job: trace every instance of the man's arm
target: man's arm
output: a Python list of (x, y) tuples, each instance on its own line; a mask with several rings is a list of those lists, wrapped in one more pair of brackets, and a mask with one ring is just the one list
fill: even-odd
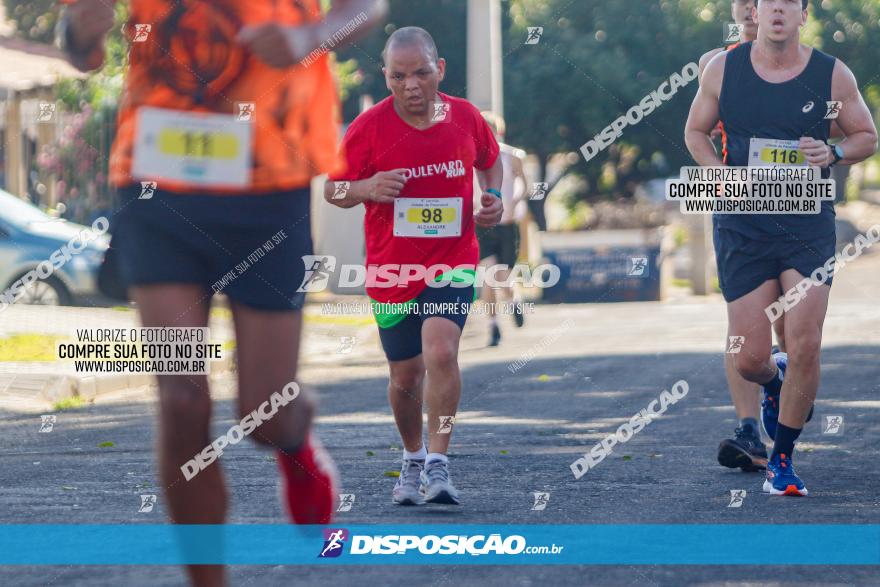
[(707, 66), (715, 56), (724, 51), (724, 49), (720, 48), (715, 48), (702, 55), (698, 63), (699, 71), (699, 75), (701, 79), (703, 72)]
[[(837, 164), (849, 165), (861, 162), (875, 153), (877, 148), (878, 135), (870, 112), (859, 91), (856, 80), (850, 69), (841, 61), (837, 59), (832, 76), (832, 100), (843, 102), (836, 121), (845, 139), (837, 144), (845, 155)], [(827, 167), (834, 161), (833, 148), (824, 142), (811, 137), (801, 137), (798, 148), (804, 152), (806, 160), (812, 165), (819, 167)]]
[(837, 59), (832, 78), (832, 100), (841, 101), (842, 107), (836, 122), (846, 139), (839, 143), (846, 157), (838, 163), (850, 165), (863, 161), (875, 153), (878, 145), (878, 134), (870, 111), (858, 89), (857, 82), (851, 70), (841, 61)]
[[(514, 177), (514, 195), (513, 202), (514, 206), (520, 202), (528, 199), (530, 190), (528, 181), (524, 171), (523, 159), (525, 154), (517, 149), (512, 158), (512, 173)], [(521, 183), (522, 188), (517, 194), (517, 178)]]
[(403, 188), (407, 180), (404, 174), (404, 168), (395, 170), (378, 172), (370, 178), (349, 182), (350, 184), (344, 192), (344, 196), (333, 198), (337, 193), (337, 184), (341, 183), (328, 180), (325, 184), (324, 197), (327, 202), (338, 207), (347, 209), (368, 201), (393, 204), (395, 199)]
[(719, 121), (719, 110), (718, 105), (726, 57), (726, 53), (720, 53), (710, 61), (703, 73), (697, 93), (691, 107), (685, 129), (685, 142), (692, 157), (701, 166), (720, 166), (724, 164), (717, 154), (710, 138), (710, 134)]
[(333, 40), (333, 36), (351, 21), (358, 20), (359, 24), (340, 42), (336, 42), (332, 49), (336, 50), (348, 45), (362, 38), (384, 18), (388, 10), (387, 0), (332, 0), (331, 8), (327, 13), (322, 21), (316, 25), (316, 31), (319, 47), (322, 42)]
[(481, 208), (474, 218), (477, 225), (485, 227), (491, 227), (495, 225), (500, 221), (503, 211), (503, 206), (501, 198), (485, 191), (489, 189), (500, 190), (503, 178), (503, 169), (500, 152), (492, 166), (484, 170), (476, 170), (481, 185), (484, 189), (480, 200)]
[(491, 167), (484, 170), (476, 169), (476, 173), (479, 179), (479, 182), (484, 192), (489, 189), (494, 189), (500, 191), (503, 178), (503, 167), (500, 153)]
[(286, 68), (301, 62), (316, 50), (320, 50), (319, 55), (342, 48), (367, 34), (384, 16), (387, 11), (387, 0), (333, 0), (330, 9), (321, 20), (315, 23), (292, 27), (276, 22), (269, 22), (246, 26), (238, 34), (238, 41), (248, 47), (250, 51), (270, 66), (278, 68)]
[(106, 36), (113, 26), (114, 20), (114, 1), (102, 0), (77, 0), (67, 5), (62, 14), (58, 29), (59, 38), (58, 43), (64, 50), (70, 63), (81, 71), (91, 71), (101, 67), (104, 59), (104, 44)]

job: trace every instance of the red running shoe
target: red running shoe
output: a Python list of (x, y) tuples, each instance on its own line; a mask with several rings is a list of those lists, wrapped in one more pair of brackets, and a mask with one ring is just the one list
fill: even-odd
[(329, 524), (337, 506), (338, 496), (338, 473), (334, 462), (314, 434), (310, 433), (302, 447), (295, 454), (287, 454), (279, 450), (277, 454), (278, 463), (282, 474), (282, 499), (286, 505), (286, 509), (294, 524)]

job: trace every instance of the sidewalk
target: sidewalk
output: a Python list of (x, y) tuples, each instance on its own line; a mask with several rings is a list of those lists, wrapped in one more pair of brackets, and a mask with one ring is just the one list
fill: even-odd
[[(368, 297), (311, 294), (305, 310), (305, 324), (300, 358), (303, 371), (319, 371), (332, 380), (336, 375), (328, 367), (345, 366), (344, 377), (353, 377), (385, 369), (384, 357), (379, 346), (376, 328), (368, 309)], [(24, 406), (34, 400), (51, 406), (70, 397), (90, 401), (99, 395), (150, 386), (153, 376), (141, 374), (77, 374), (71, 361), (46, 360), (4, 361), (0, 357), (0, 407)], [(705, 315), (704, 305), (710, 304), (719, 321), (707, 325), (705, 336), (677, 342), (679, 350), (697, 340), (706, 341), (691, 350), (703, 351), (715, 348), (723, 330), (723, 302), (719, 295), (701, 297), (688, 295), (681, 289), (666, 302), (584, 305), (583, 309), (599, 332), (614, 332), (613, 341), (606, 349), (610, 351), (619, 344), (627, 352), (635, 348), (646, 350), (653, 346), (648, 331), (682, 321), (691, 321), (696, 314)], [(74, 338), (76, 328), (130, 328), (139, 326), (137, 312), (129, 307), (107, 308), (51, 307), (15, 305), (6, 309), (0, 320), (0, 340), (16, 334), (35, 335), (46, 353), (54, 354), (54, 345), (58, 338)], [(835, 316), (877, 316), (875, 287), (867, 284), (876, 281), (877, 272), (866, 268), (877, 265), (878, 251), (871, 251), (836, 277), (823, 344), (829, 344), (837, 334)], [(858, 201), (838, 208), (838, 218), (852, 224), (852, 228), (862, 233), (874, 224), (880, 224), (880, 206)], [(472, 351), (484, 348), (488, 334), (487, 319), (478, 306), (469, 320), (461, 345), (463, 366), (468, 363)], [(222, 343), (235, 341), (230, 311), (221, 303), (212, 310), (210, 325), (212, 341)], [(542, 324), (563, 324), (569, 305), (534, 305), (540, 312)], [(234, 370), (234, 350), (220, 362), (212, 363), (212, 376)], [(573, 345), (561, 351), (562, 355), (583, 353), (581, 345)], [(525, 330), (531, 334), (545, 328), (536, 324)], [(502, 327), (509, 322), (508, 317), (500, 316)], [(499, 350), (487, 349), (486, 353), (497, 354)], [(839, 304), (841, 298), (847, 301), (846, 307)], [(545, 335), (552, 336), (552, 327)]]
[[(135, 328), (140, 326), (136, 310), (126, 307), (106, 308), (57, 307), (15, 305), (6, 309), (0, 320), (0, 342), (17, 335), (28, 341), (33, 349), (12, 349), (12, 355), (31, 354), (26, 360), (4, 360), (0, 352), (0, 407), (14, 408), (36, 403), (53, 405), (71, 398), (89, 401), (100, 395), (131, 389), (145, 388), (154, 382), (153, 376), (146, 374), (77, 374), (73, 361), (54, 360), (56, 343), (61, 340), (75, 340), (76, 328)], [(366, 298), (350, 299), (324, 295), (319, 301), (310, 302), (305, 309), (304, 345), (301, 351), (301, 363), (312, 365), (324, 365), (381, 361), (384, 357), (374, 343), (378, 338), (372, 317), (368, 314), (354, 315), (335, 313), (324, 305), (366, 303)], [(211, 375), (216, 376), (234, 370), (234, 331), (229, 310), (220, 305), (212, 309), (210, 324), (212, 343), (231, 343), (232, 352), (227, 353), (223, 360), (211, 363)]]

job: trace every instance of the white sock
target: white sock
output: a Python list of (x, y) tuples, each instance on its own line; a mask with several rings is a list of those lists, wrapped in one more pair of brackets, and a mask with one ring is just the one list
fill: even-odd
[(436, 461), (440, 461), (448, 464), (448, 460), (447, 455), (441, 453), (428, 453), (426, 462)]
[(410, 452), (404, 449), (403, 454), (404, 460), (425, 460), (427, 456), (427, 452), (425, 447), (423, 444), (420, 449), (414, 452)]

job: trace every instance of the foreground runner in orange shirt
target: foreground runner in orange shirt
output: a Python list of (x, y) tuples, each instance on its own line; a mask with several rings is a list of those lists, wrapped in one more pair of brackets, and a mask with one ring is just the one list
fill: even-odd
[[(131, 0), (126, 32), (131, 42), (130, 62), (110, 164), (112, 178), (121, 196), (113, 222), (114, 243), (123, 279), (146, 327), (207, 327), (212, 293), (223, 292), (230, 298), (237, 343), (239, 433), (249, 427), (254, 440), (276, 451), (282, 477), (284, 503), (294, 523), (328, 523), (336, 501), (335, 469), (310, 430), (315, 410), (312, 398), (295, 385), (304, 295), (296, 292), (304, 273), (301, 258), (311, 253), (309, 185), (312, 176), (341, 168), (335, 151), (340, 108), (327, 52), (364, 33), (381, 17), (385, 3), (371, 0), (334, 0), (332, 9), (324, 15), (319, 0), (238, 2), (230, 1)], [(173, 522), (184, 524), (221, 524), (226, 520), (227, 494), (219, 463), (211, 459), (198, 468), (187, 466), (211, 443), (210, 420), (212, 407), (207, 376), (160, 375), (159, 468)], [(113, 26), (113, 4), (103, 0), (78, 0), (68, 7), (61, 23), (62, 42), (75, 66), (86, 71), (103, 63), (105, 33)], [(190, 566), (193, 584), (214, 586), (226, 583), (223, 566)], [(282, 392), (290, 403), (264, 408)], [(246, 417), (261, 419), (257, 427), (246, 426)]]

